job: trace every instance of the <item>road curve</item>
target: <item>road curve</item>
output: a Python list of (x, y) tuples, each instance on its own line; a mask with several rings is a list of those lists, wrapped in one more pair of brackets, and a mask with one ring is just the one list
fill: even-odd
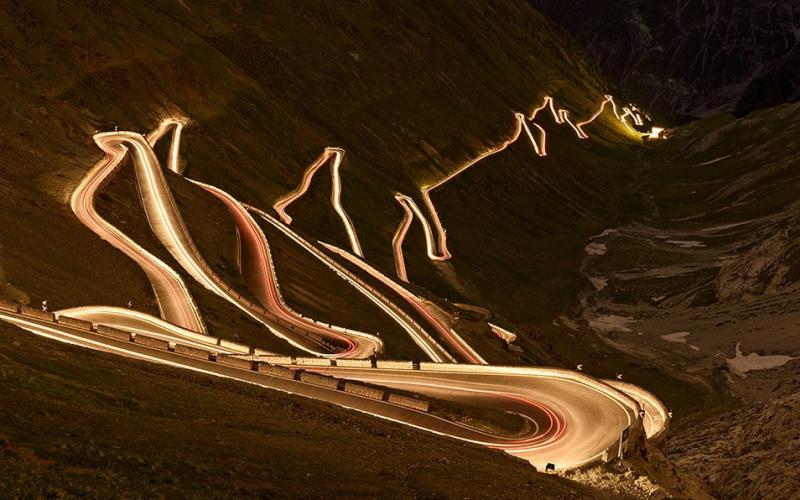
[(303, 366), (307, 370), (424, 394), (434, 397), (478, 405), (486, 405), (520, 414), (530, 423), (526, 429), (515, 435), (489, 432), (428, 413), (380, 400), (371, 399), (298, 381), (279, 378), (260, 372), (237, 368), (100, 335), (94, 332), (0, 310), (0, 319), (47, 338), (128, 357), (233, 379), (325, 401), (438, 434), (502, 450), (525, 459), (542, 470), (547, 463), (554, 463), (557, 470), (571, 469), (600, 459), (608, 452), (614, 457), (624, 430), (642, 426), (637, 417), (639, 406), (635, 400), (603, 383), (585, 375), (567, 370), (542, 368), (422, 363), (419, 370)]
[[(504, 150), (518, 139), (523, 131), (529, 139), (536, 155), (542, 157), (547, 155), (545, 130), (534, 121), (540, 111), (549, 107), (556, 124), (567, 124), (576, 134), (579, 139), (585, 139), (589, 137), (582, 128), (598, 118), (607, 105), (611, 104), (615, 117), (624, 124), (629, 126), (625, 118), (630, 115), (638, 125), (641, 121), (638, 112), (626, 107), (624, 115), (619, 114), (612, 96), (606, 95), (595, 113), (587, 120), (574, 124), (566, 109), (556, 109), (553, 97), (545, 96), (541, 105), (535, 108), (527, 117), (521, 113), (514, 113), (516, 124), (511, 135), (496, 146), (492, 147), (458, 167), (454, 171), (433, 183), (421, 188), (421, 195), (428, 210), (430, 224), (414, 206), (412, 200), (404, 195), (400, 195), (403, 199), (396, 197), (403, 207), (404, 215), (395, 233), (393, 240), (395, 259), (398, 276), (405, 281), (408, 280), (402, 253), (402, 244), (409, 226), (412, 213), (419, 218), (425, 232), (427, 256), (433, 261), (446, 260), (452, 257), (447, 245), (447, 234), (431, 197), (432, 193), (483, 160)], [(534, 136), (531, 127), (537, 129), (538, 137)], [(436, 233), (435, 239), (431, 233), (431, 225)]]
[[(497, 436), (486, 436), (477, 439), (457, 432), (447, 434), (452, 437), (503, 450), (527, 460), (542, 471), (548, 462), (555, 463), (558, 468), (574, 468), (599, 459), (608, 449), (616, 444), (625, 429), (638, 424), (638, 404), (629, 397), (598, 381), (567, 370), (527, 367), (517, 367), (486, 365), (440, 365), (422, 364), (422, 370), (405, 370), (335, 367), (307, 367), (313, 371), (419, 393), (438, 398), (462, 402), (478, 406), (490, 406), (530, 416), (545, 429), (551, 425), (560, 427), (558, 432), (541, 441), (534, 440), (529, 436), (513, 439)], [(536, 410), (549, 414), (545, 426), (540, 415), (536, 416)]]
[(253, 206), (247, 206), (247, 209), (259, 215), (265, 222), (269, 223), (334, 272), (345, 281), (380, 308), (386, 314), (393, 319), (428, 356), (433, 361), (440, 362), (456, 360), (430, 336), (427, 331), (412, 318), (383, 294), (368, 284), (358, 276), (328, 256), (287, 226), (267, 213)]
[(94, 202), (97, 192), (109, 179), (119, 166), (128, 150), (122, 145), (106, 148), (106, 157), (92, 167), (72, 193), (70, 201), (71, 209), (82, 223), (96, 234), (136, 262), (147, 276), (153, 289), (162, 316), (165, 320), (192, 331), (205, 332), (206, 328), (198, 309), (188, 289), (180, 276), (172, 268), (142, 247), (98, 214)]
[(346, 349), (340, 355), (344, 357), (366, 358), (374, 354), (380, 354), (385, 350), (382, 340), (374, 335), (340, 327), (336, 328), (331, 325), (323, 325), (292, 311), (285, 303), (281, 295), (268, 242), (263, 232), (244, 206), (229, 194), (218, 188), (196, 181), (191, 181), (217, 198), (225, 205), (234, 221), (240, 238), (240, 269), (250, 289), (262, 305), (271, 313), (282, 318), (285, 322), (294, 326), (296, 330), (317, 335), (336, 345), (347, 345)]
[(341, 201), (342, 184), (339, 169), (345, 153), (344, 149), (336, 147), (327, 147), (323, 152), (305, 171), (298, 187), (277, 200), (273, 205), (274, 210), (278, 213), (281, 220), (287, 225), (291, 224), (292, 218), (285, 212), (289, 205), (301, 197), (308, 189), (315, 173), (326, 164), (330, 162), (332, 188), (330, 201), (341, 221), (346, 232), (353, 252), (363, 258), (363, 251), (355, 228), (351, 219), (344, 208)]
[[(251, 317), (266, 326), (276, 335), (298, 348), (316, 355), (332, 357), (366, 357), (383, 349), (380, 339), (355, 331), (353, 335), (343, 335), (330, 326), (324, 326), (307, 321), (299, 321), (294, 314), (284, 314), (280, 308), (270, 310), (255, 305), (228, 286), (209, 266), (196, 247), (184, 223), (154, 152), (151, 146), (171, 129), (175, 130), (169, 156), (169, 169), (175, 172), (179, 171), (177, 163), (183, 120), (169, 119), (163, 121), (157, 129), (145, 138), (133, 132), (112, 132), (95, 135), (98, 145), (109, 153), (123, 154), (130, 149), (137, 176), (140, 196), (151, 228), (158, 239), (193, 278), (205, 287), (236, 306)], [(360, 344), (353, 342), (350, 337), (360, 337)], [(215, 196), (222, 196), (220, 190), (212, 192)], [(243, 208), (237, 214), (247, 214)], [(229, 196), (224, 199), (230, 202)]]
[[(643, 431), (649, 438), (662, 437), (669, 423), (666, 409), (653, 395), (639, 387), (617, 381), (603, 382), (576, 371), (524, 366), (489, 366), (463, 339), (410, 292), (360, 259), (360, 246), (351, 253), (331, 245), (321, 244), (378, 280), (413, 307), (454, 353), (444, 349), (418, 324), (380, 292), (268, 214), (243, 204), (216, 187), (192, 181), (224, 202), (236, 224), (243, 256), (241, 269), (264, 307), (258, 306), (231, 289), (211, 270), (189, 235), (152, 147), (161, 137), (174, 129), (167, 169), (181, 174), (179, 151), (183, 119), (167, 119), (146, 137), (132, 132), (113, 132), (94, 135), (96, 141), (108, 156), (90, 171), (73, 194), (72, 208), (86, 225), (136, 260), (153, 280), (165, 319), (164, 299), (173, 321), (165, 321), (140, 312), (109, 306), (88, 306), (59, 311), (55, 314), (113, 326), (134, 333), (135, 342), (103, 335), (76, 322), (55, 322), (37, 317), (44, 315), (0, 304), (0, 318), (36, 334), (72, 344), (134, 358), (234, 379), (325, 401), (438, 434), (507, 451), (542, 468), (551, 462), (559, 470), (573, 468), (621, 453), (626, 435)], [(256, 355), (257, 350), (202, 334), (204, 327), (192, 323), (192, 314), (202, 326), (198, 310), (167, 277), (178, 275), (95, 213), (92, 197), (127, 153), (131, 153), (142, 202), (151, 228), (160, 241), (193, 278), (297, 346), (313, 354), (329, 358), (351, 355), (363, 358), (365, 351), (383, 348), (376, 337), (314, 322), (292, 312), (282, 300), (266, 237), (249, 212), (255, 212), (333, 270), (397, 321), (436, 362), (460, 359), (470, 364), (378, 361), (378, 367), (311, 358), (301, 363), (306, 370), (465, 403), (519, 413), (529, 425), (515, 435), (487, 431), (397, 404), (224, 364), (225, 358)], [(423, 192), (437, 228), (438, 243), (429, 225), (430, 251), (442, 259), (448, 255), (444, 233), (428, 193), (486, 157), (505, 149), (525, 132), (538, 155), (546, 155), (544, 130), (517, 112), (517, 125), (513, 136)], [(294, 199), (305, 193), (313, 173), (330, 159), (334, 185), (331, 201), (340, 206), (341, 183), (336, 180), (343, 151), (331, 147), (307, 172)], [(216, 352), (222, 356), (221, 362), (186, 356), (145, 341), (139, 335)], [(574, 125), (565, 110), (557, 110), (549, 97), (537, 111), (549, 107), (557, 123), (569, 125), (581, 139), (583, 122)], [(418, 216), (424, 227), (427, 221), (410, 198), (398, 198), (408, 213)], [(300, 360), (272, 357), (274, 363), (298, 370)], [(324, 339), (331, 337), (349, 344), (336, 352), (320, 352), (338, 350)], [(628, 108), (622, 117), (613, 109), (619, 120), (636, 114)], [(536, 139), (530, 125), (541, 132)]]
[[(473, 364), (488, 364), (485, 360), (465, 341), (456, 332), (430, 311), (420, 298), (386, 276), (363, 260), (338, 247), (321, 242), (320, 244), (332, 252), (352, 263), (389, 288), (397, 294), (431, 325), (438, 335), (451, 348), (448, 352), (452, 361), (456, 359), (462, 362)], [(440, 345), (428, 335), (424, 340), (430, 343), (430, 348), (436, 350), (441, 349)]]

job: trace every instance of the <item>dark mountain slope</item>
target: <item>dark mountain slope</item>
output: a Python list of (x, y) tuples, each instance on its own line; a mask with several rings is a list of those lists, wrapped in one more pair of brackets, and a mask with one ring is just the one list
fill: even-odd
[(743, 115), (754, 110), (798, 99), (799, 67), (798, 62), (798, 34), (800, 30), (800, 6), (797, 2), (776, 0), (671, 0), (656, 2), (635, 0), (617, 1), (582, 0), (572, 4), (575, 8), (566, 9), (560, 0), (530, 0), (532, 5), (565, 26), (572, 33), (578, 36), (622, 94), (637, 101), (661, 120), (684, 121), (690, 115), (700, 116), (721, 109)]

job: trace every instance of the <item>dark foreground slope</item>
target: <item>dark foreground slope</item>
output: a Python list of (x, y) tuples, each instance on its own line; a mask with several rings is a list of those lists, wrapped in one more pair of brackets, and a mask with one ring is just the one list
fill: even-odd
[(4, 324), (0, 328), (0, 486), (7, 497), (178, 497), (237, 498), (257, 496), (287, 498), (357, 497), (498, 498), (594, 498), (592, 490), (559, 478), (538, 474), (525, 462), (497, 452), (424, 433), (322, 403), (225, 380), (55, 344)]

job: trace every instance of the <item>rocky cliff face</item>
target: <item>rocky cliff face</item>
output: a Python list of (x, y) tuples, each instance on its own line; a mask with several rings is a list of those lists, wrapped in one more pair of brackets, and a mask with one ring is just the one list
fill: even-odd
[(695, 472), (703, 478), (720, 498), (794, 498), (799, 488), (797, 470), (800, 458), (800, 395), (796, 393), (763, 404), (753, 405), (704, 423), (701, 429), (688, 429), (671, 440), (672, 457), (681, 468)]
[(743, 113), (797, 99), (800, 79), (800, 51), (797, 47), (800, 30), (800, 3), (777, 0), (667, 0), (662, 2), (599, 0), (579, 0), (580, 9), (563, 9), (563, 2), (556, 0), (530, 0), (534, 6), (561, 23), (570, 31), (578, 35), (606, 73), (619, 87), (620, 94), (633, 97), (644, 107), (673, 122), (721, 109)]

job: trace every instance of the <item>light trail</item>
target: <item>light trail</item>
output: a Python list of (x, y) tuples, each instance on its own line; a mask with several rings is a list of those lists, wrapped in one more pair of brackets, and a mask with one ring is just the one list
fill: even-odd
[(612, 95), (605, 95), (598, 110), (586, 120), (576, 124), (576, 127), (580, 134), (578, 135), (582, 138), (588, 138), (588, 136), (583, 129), (583, 126), (588, 125), (595, 121), (602, 113), (608, 104), (610, 104), (614, 115), (618, 121), (625, 123), (624, 121), (618, 112), (616, 104)]
[[(557, 109), (552, 97), (545, 96), (541, 105), (533, 109), (527, 117), (520, 113), (514, 113), (516, 125), (510, 137), (462, 165), (446, 176), (432, 184), (421, 188), (421, 195), (430, 215), (430, 222), (423, 216), (412, 199), (405, 195), (399, 194), (394, 196), (404, 209), (404, 214), (394, 234), (392, 243), (397, 275), (404, 281), (408, 281), (408, 277), (402, 247), (413, 215), (418, 217), (423, 227), (426, 243), (426, 251), (429, 259), (433, 261), (449, 260), (452, 256), (447, 245), (447, 234), (431, 197), (432, 193), (479, 162), (506, 149), (518, 139), (523, 129), (533, 146), (535, 154), (542, 157), (547, 155), (546, 140), (546, 132), (540, 125), (533, 121), (541, 110), (549, 109), (556, 124), (567, 124), (580, 140), (589, 138), (582, 127), (591, 123), (598, 118), (609, 103), (611, 104), (615, 117), (622, 123), (630, 127), (626, 120), (627, 116), (632, 116), (637, 123), (642, 119), (626, 106), (624, 115), (619, 115), (612, 95), (606, 95), (599, 108), (589, 119), (573, 124), (566, 109)], [(531, 130), (531, 125), (538, 131), (538, 139)]]
[[(330, 375), (420, 393), (433, 397), (459, 401), (478, 406), (488, 406), (534, 417), (530, 412), (541, 413), (547, 420), (539, 433), (554, 432), (542, 441), (542, 435), (534, 436), (505, 437), (490, 433), (468, 437), (451, 429), (443, 434), (454, 438), (504, 450), (529, 461), (540, 469), (548, 462), (556, 463), (559, 469), (569, 469), (600, 459), (604, 451), (617, 448), (620, 435), (625, 428), (641, 426), (638, 416), (639, 405), (633, 398), (585, 375), (567, 370), (532, 367), (465, 365), (435, 365), (423, 363), (420, 370), (386, 369), (312, 366), (303, 368)], [(614, 428), (613, 438), (609, 439), (608, 428)]]
[(236, 225), (242, 249), (248, 248), (254, 258), (242, 260), (242, 273), (248, 280), (248, 284), (258, 300), (273, 314), (280, 317), (300, 330), (314, 333), (338, 343), (345, 343), (348, 347), (341, 356), (365, 358), (373, 354), (381, 354), (384, 350), (384, 345), (381, 339), (373, 335), (349, 329), (320, 324), (306, 317), (301, 317), (286, 305), (281, 295), (268, 242), (263, 232), (244, 206), (223, 190), (197, 181), (191, 181), (213, 195), (225, 204)]
[(339, 216), (345, 229), (353, 252), (363, 258), (363, 251), (354, 226), (351, 219), (342, 205), (341, 200), (342, 183), (339, 171), (340, 165), (345, 153), (342, 148), (328, 147), (305, 171), (298, 187), (277, 200), (273, 205), (274, 209), (285, 224), (290, 225), (293, 219), (285, 212), (288, 206), (306, 193), (314, 175), (323, 165), (330, 162), (331, 172), (332, 188), (330, 201)]
[[(651, 393), (630, 384), (604, 383), (575, 371), (534, 367), (489, 366), (455, 331), (428, 309), (421, 299), (365, 262), (354, 245), (354, 254), (325, 243), (321, 245), (368, 273), (410, 304), (467, 364), (421, 363), (401, 369), (303, 366), (307, 369), (458, 401), (517, 412), (531, 424), (520, 436), (491, 432), (395, 404), (247, 370), (103, 336), (94, 332), (0, 310), (0, 318), (47, 338), (142, 360), (224, 377), (326, 401), (430, 432), (503, 450), (526, 459), (538, 467), (552, 461), (560, 469), (574, 468), (599, 459), (610, 450), (616, 450), (620, 434), (632, 428), (643, 429), (649, 437), (662, 436), (668, 423), (664, 406)], [(287, 318), (292, 318), (313, 335), (327, 334), (352, 343), (345, 354), (360, 350), (350, 338), (356, 337), (368, 346), (371, 335), (317, 323), (294, 314), (282, 300), (266, 236), (248, 212), (253, 211), (312, 254), (395, 319), (434, 361), (453, 361), (453, 357), (387, 297), (265, 212), (242, 204), (220, 188), (190, 180), (222, 201), (234, 218), (241, 248), (252, 254), (240, 267), (257, 295), (271, 310), (256, 306), (231, 289), (210, 269), (188, 233), (151, 146), (174, 127), (168, 162), (168, 169), (180, 174), (179, 151), (184, 120), (168, 119), (146, 137), (128, 131), (97, 134), (95, 140), (108, 156), (86, 175), (71, 199), (73, 210), (89, 228), (135, 259), (145, 271), (159, 278), (177, 274), (97, 215), (92, 204), (93, 195), (130, 150), (132, 154), (140, 195), (151, 230), (194, 279), (281, 335)], [(89, 306), (59, 311), (55, 314), (106, 323), (136, 333), (226, 354), (242, 351), (223, 347), (222, 341), (144, 313), (110, 306)], [(400, 247), (414, 216), (420, 217), (430, 252), (441, 259), (449, 258), (444, 231), (428, 194), (488, 156), (507, 148), (525, 132), (538, 156), (546, 155), (544, 129), (533, 123), (540, 135), (536, 139), (523, 114), (516, 113), (517, 124), (513, 136), (422, 191), (438, 235), (438, 250), (432, 228), (411, 198), (397, 194), (406, 216), (394, 236)], [(581, 127), (597, 118), (573, 125), (566, 110), (556, 108), (551, 98), (544, 101), (558, 124), (568, 124), (581, 139)], [(338, 166), (344, 151), (332, 149), (332, 175), (338, 179)], [(167, 288), (161, 295), (181, 306), (180, 289)], [(295, 200), (308, 188), (313, 171), (302, 182)], [(496, 334), (508, 339), (514, 334), (490, 324)], [(341, 183), (335, 181), (332, 198), (340, 201)], [(600, 112), (610, 101), (616, 116), (622, 121), (611, 98), (602, 103)], [(186, 309), (177, 317), (184, 322), (191, 322)], [(637, 419), (641, 408), (647, 409), (644, 423)], [(326, 357), (336, 356), (306, 348), (310, 352)], [(279, 325), (269, 325), (270, 312)]]
[(414, 217), (412, 209), (407, 202), (403, 199), (404, 195), (396, 194), (395, 198), (401, 206), (404, 212), (403, 216), (392, 238), (392, 243), (396, 274), (401, 281), (408, 282), (408, 278), (402, 246), (403, 241), (404, 241)]
[(608, 449), (616, 450), (620, 435), (626, 429), (643, 425), (637, 418), (640, 407), (634, 399), (588, 376), (567, 370), (531, 367), (481, 366), (423, 363), (418, 370), (304, 366), (308, 370), (415, 392), (480, 406), (487, 406), (520, 414), (530, 424), (526, 430), (516, 435), (479, 429), (432, 414), (376, 399), (371, 399), (298, 381), (272, 377), (261, 372), (225, 366), (208, 360), (188, 357), (166, 350), (159, 350), (135, 343), (104, 337), (93, 332), (0, 311), (0, 318), (41, 336), (67, 343), (146, 361), (236, 380), (332, 403), (433, 433), (502, 450), (525, 459), (541, 469), (547, 463), (555, 463), (558, 470), (571, 469), (600, 459)]
[[(70, 200), (71, 209), (78, 219), (89, 229), (133, 260), (145, 272), (152, 286), (161, 315), (166, 320), (189, 330), (205, 333), (206, 328), (198, 309), (187, 287), (179, 275), (165, 263), (142, 247), (98, 214), (94, 202), (96, 193), (109, 179), (119, 166), (128, 149), (122, 144), (105, 147), (106, 157), (92, 167), (72, 193)], [(103, 137), (94, 136), (99, 145), (104, 141)]]
[(446, 231), (441, 222), (437, 211), (430, 196), (431, 192), (439, 188), (477, 163), (486, 158), (502, 151), (517, 140), (524, 127), (525, 121), (525, 117), (520, 113), (515, 113), (516, 125), (511, 137), (507, 139), (497, 146), (489, 149), (463, 165), (445, 177), (431, 185), (423, 187), (421, 191), (422, 198), (428, 209), (432, 224), (436, 229), (439, 253), (437, 254), (435, 249), (428, 248), (428, 255), (433, 260), (449, 260), (452, 256), (447, 247), (447, 242)]
[(648, 138), (652, 139), (656, 139), (663, 138), (664, 129), (663, 127), (659, 127), (653, 126), (648, 134)]
[[(351, 357), (362, 358), (384, 351), (384, 344), (379, 338), (366, 333), (319, 323), (305, 317), (301, 317), (289, 309), (281, 297), (266, 237), (243, 205), (223, 190), (200, 182), (187, 179), (209, 192), (222, 201), (234, 219), (241, 244), (254, 251), (256, 256), (252, 265), (253, 273), (244, 273), (254, 278), (249, 284), (269, 313), (281, 319), (281, 324), (287, 324), (293, 329), (288, 332), (276, 332), (272, 324), (264, 323), (277, 334), (294, 345), (310, 352), (328, 357)], [(449, 361), (453, 358), (426, 338), (427, 332), (412, 320), (387, 299), (376, 294), (348, 276), (348, 281), (400, 324), (434, 361)], [(176, 119), (167, 119), (152, 133), (148, 135), (148, 143), (153, 144), (162, 137), (173, 127), (175, 131), (170, 149), (168, 169), (177, 173), (178, 167), (181, 133), (186, 120)], [(338, 343), (344, 342), (347, 346), (343, 352), (332, 355), (318, 352), (305, 346), (303, 340), (293, 335), (293, 331), (303, 331), (312, 335), (330, 339)], [(190, 243), (186, 255), (195, 254), (195, 259), (201, 262), (200, 268), (205, 275), (202, 283), (224, 297), (219, 287), (212, 287), (218, 280), (192, 243), (187, 231), (184, 238)], [(320, 258), (310, 245), (287, 227), (273, 219), (266, 213), (258, 211), (263, 218), (277, 227), (308, 251)], [(341, 276), (346, 275), (340, 267), (331, 266), (330, 259), (321, 258), (323, 262), (333, 268)], [(234, 303), (240, 306), (243, 300), (239, 295)], [(254, 317), (263, 323), (262, 313)], [(242, 309), (252, 315), (252, 307)], [(467, 345), (463, 350), (469, 354), (471, 350)], [(317, 163), (317, 170), (325, 161)], [(450, 336), (460, 339), (456, 333)], [(158, 164), (156, 159), (150, 165)], [(483, 361), (476, 355), (475, 360)]]
[(131, 151), (139, 188), (139, 192), (150, 227), (161, 243), (193, 278), (206, 288), (229, 302), (266, 327), (277, 336), (297, 348), (316, 355), (332, 357), (358, 355), (364, 354), (356, 350), (354, 344), (348, 343), (344, 351), (330, 353), (339, 349), (324, 342), (322, 338), (296, 331), (291, 324), (286, 324), (283, 318), (272, 316), (265, 308), (259, 308), (226, 285), (204, 260), (188, 232), (150, 144), (161, 138), (172, 126), (179, 132), (174, 135), (170, 155), (170, 170), (177, 171), (177, 155), (180, 145), (180, 131), (184, 125), (182, 120), (169, 119), (163, 121), (159, 127), (145, 138), (135, 132), (109, 132), (95, 135), (95, 140), (104, 151)]
[[(451, 328), (434, 315), (417, 296), (387, 277), (363, 260), (342, 249), (326, 243), (320, 242), (321, 245), (352, 263), (389, 288), (402, 298), (435, 329), (439, 335), (464, 362), (472, 364), (488, 364), (480, 355)], [(427, 341), (432, 342), (431, 349), (442, 349), (437, 343), (428, 337)]]
[(439, 362), (454, 361), (453, 357), (433, 340), (427, 332), (412, 318), (385, 296), (362, 280), (356, 275), (318, 249), (287, 226), (265, 212), (255, 207), (247, 206), (248, 209), (258, 214), (264, 220), (282, 232), (306, 251), (333, 271), (340, 277), (375, 304), (388, 315), (409, 334), (410, 338), (426, 353), (432, 361)]
[(139, 311), (124, 308), (109, 306), (79, 306), (54, 312), (57, 317), (61, 315), (105, 325), (134, 333), (138, 333), (168, 341), (177, 342), (187, 346), (205, 349), (210, 349), (224, 353), (231, 353), (236, 352), (217, 345), (217, 338), (182, 328), (161, 319)]

